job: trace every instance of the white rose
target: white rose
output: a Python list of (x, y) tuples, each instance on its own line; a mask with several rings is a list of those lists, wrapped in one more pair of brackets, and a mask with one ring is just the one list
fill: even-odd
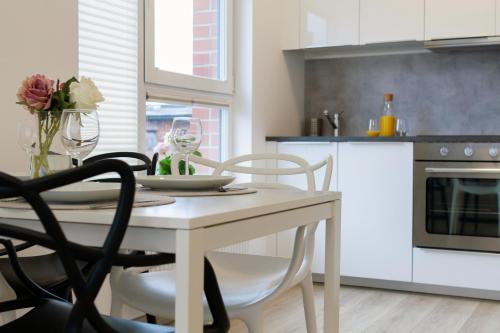
[(97, 109), (97, 103), (104, 101), (104, 99), (102, 95), (93, 82), (90, 78), (82, 77), (79, 82), (72, 82), (70, 85), (70, 102), (75, 104), (75, 109)]

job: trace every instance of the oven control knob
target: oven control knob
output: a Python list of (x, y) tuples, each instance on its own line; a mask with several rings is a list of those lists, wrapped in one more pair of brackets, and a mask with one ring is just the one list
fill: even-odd
[(474, 152), (474, 149), (470, 146), (466, 146), (464, 150), (464, 154), (468, 157), (469, 157), (473, 156)]
[(490, 157), (494, 158), (498, 157), (498, 148), (494, 147), (492, 147), (489, 149), (489, 153)]
[(449, 151), (448, 147), (444, 146), (442, 146), (439, 151), (440, 155), (444, 157), (448, 155)]

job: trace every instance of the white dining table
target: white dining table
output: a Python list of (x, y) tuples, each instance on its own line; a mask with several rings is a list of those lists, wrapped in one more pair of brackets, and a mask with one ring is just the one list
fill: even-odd
[[(201, 333), (203, 324), (203, 255), (208, 251), (304, 225), (312, 224), (321, 220), (326, 220), (325, 237), (324, 316), (324, 332), (339, 332), (340, 248), (340, 226), (341, 194), (337, 192), (307, 192), (298, 190), (278, 189), (259, 189), (258, 193), (242, 195), (203, 197), (180, 197), (171, 205), (134, 208), (125, 237), (121, 248), (176, 253), (176, 280), (175, 325), (177, 333)], [(99, 210), (56, 210), (55, 214), (65, 232), (68, 239), (87, 245), (100, 246), (109, 229), (114, 213), (113, 208)], [(18, 209), (0, 209), (0, 223), (12, 224), (36, 230), (43, 230), (33, 211)]]

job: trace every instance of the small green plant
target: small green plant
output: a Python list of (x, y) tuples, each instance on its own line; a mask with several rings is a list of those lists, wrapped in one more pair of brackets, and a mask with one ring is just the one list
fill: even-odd
[[(159, 175), (171, 175), (172, 173), (171, 171), (172, 155), (169, 155), (159, 162)], [(181, 175), (185, 175), (186, 165), (185, 161), (181, 160), (179, 163), (179, 174)], [(196, 171), (195, 167), (194, 166), (190, 164), (189, 167), (189, 175), (194, 175)], [(198, 151), (194, 151), (193, 155), (200, 157), (203, 155)]]

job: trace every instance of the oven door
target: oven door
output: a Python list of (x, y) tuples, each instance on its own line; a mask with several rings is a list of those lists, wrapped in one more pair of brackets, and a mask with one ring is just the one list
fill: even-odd
[(500, 252), (500, 217), (499, 213), (500, 199), (500, 163), (476, 162), (415, 162), (413, 242), (415, 247), (444, 248), (449, 249)]

